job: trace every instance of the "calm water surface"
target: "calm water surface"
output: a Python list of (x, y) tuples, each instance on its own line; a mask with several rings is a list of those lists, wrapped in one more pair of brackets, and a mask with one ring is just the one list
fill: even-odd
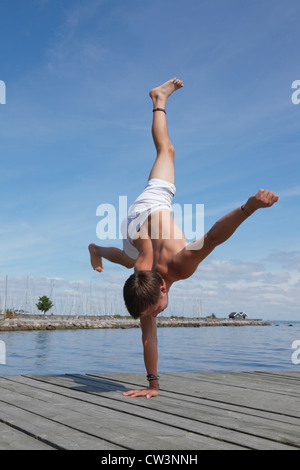
[[(269, 326), (180, 328), (158, 328), (159, 352), (159, 372), (253, 371), (265, 370), (300, 371), (300, 365), (293, 364), (292, 355), (295, 350), (291, 348), (293, 342), (300, 339), (300, 322), (278, 322)], [(41, 374), (90, 373), (145, 372), (140, 329), (128, 329), (35, 331), (29, 332), (0, 332), (0, 339), (6, 346), (5, 364), (0, 364), (0, 375)]]

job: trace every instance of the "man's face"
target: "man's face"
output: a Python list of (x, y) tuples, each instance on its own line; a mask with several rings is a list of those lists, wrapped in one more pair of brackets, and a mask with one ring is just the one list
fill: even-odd
[(165, 293), (162, 293), (160, 300), (154, 305), (148, 308), (145, 314), (146, 315), (150, 315), (154, 317), (158, 317), (156, 316), (163, 311), (167, 307), (168, 303), (168, 295), (165, 291)]

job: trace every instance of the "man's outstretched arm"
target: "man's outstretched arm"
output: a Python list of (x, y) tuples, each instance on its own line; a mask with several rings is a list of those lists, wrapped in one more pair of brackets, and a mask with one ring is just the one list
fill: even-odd
[(278, 200), (279, 196), (274, 195), (274, 193), (262, 189), (255, 195), (249, 198), (246, 204), (235, 210), (226, 215), (218, 221), (213, 226), (208, 233), (210, 239), (212, 243), (216, 246), (225, 242), (235, 231), (239, 226), (247, 217), (251, 215), (257, 210), (261, 208), (271, 207)]
[(173, 271), (178, 272), (180, 279), (188, 278), (194, 273), (200, 263), (213, 251), (215, 247), (223, 243), (230, 238), (239, 226), (251, 215), (257, 210), (261, 208), (271, 207), (280, 197), (271, 192), (266, 190), (260, 190), (257, 194), (249, 198), (246, 204), (238, 208), (227, 214), (216, 222), (210, 230), (205, 234), (203, 238), (189, 244), (180, 252), (174, 258), (172, 265)]

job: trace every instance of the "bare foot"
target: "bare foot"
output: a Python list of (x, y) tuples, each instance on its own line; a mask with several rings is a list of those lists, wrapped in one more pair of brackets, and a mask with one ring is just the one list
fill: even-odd
[(176, 78), (173, 78), (160, 86), (152, 89), (149, 93), (149, 95), (155, 105), (164, 105), (166, 102), (168, 97), (176, 90), (184, 86), (182, 81)]
[(99, 272), (103, 272), (104, 268), (103, 267), (102, 257), (98, 252), (99, 247), (96, 247), (98, 246), (94, 244), (90, 244), (88, 248), (90, 253), (91, 264), (94, 270), (98, 271)]

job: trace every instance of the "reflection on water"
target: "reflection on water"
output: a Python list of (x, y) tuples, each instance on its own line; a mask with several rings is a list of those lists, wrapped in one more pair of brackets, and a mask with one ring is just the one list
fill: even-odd
[[(221, 327), (183, 328), (158, 328), (159, 352), (159, 372), (230, 371), (272, 370), (300, 370), (300, 365), (293, 364), (291, 358), (293, 351), (291, 347), (293, 342), (300, 339), (300, 323), (293, 323), (292, 329), (287, 323), (276, 323), (280, 326), (267, 326)], [(0, 375), (86, 373), (145, 372), (140, 329), (70, 330), (19, 332), (0, 332), (0, 339), (6, 344), (6, 364), (0, 364)]]

